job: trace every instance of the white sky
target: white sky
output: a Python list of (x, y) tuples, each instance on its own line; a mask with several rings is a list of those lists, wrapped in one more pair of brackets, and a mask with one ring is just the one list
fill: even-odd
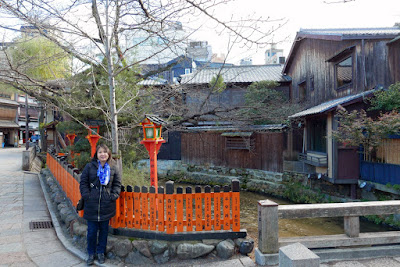
[[(343, 3), (343, 0), (237, 0), (226, 6), (221, 7), (216, 12), (219, 17), (241, 16), (250, 15), (254, 17), (261, 16), (262, 18), (281, 19), (288, 20), (287, 24), (277, 31), (273, 37), (273, 42), (281, 42), (277, 47), (283, 49), (286, 57), (289, 54), (292, 43), (297, 31), (301, 28), (347, 28), (370, 27), (393, 27), (395, 22), (400, 22), (400, 0), (356, 0), (351, 2)], [(228, 62), (238, 64), (241, 58), (252, 56), (253, 64), (264, 64), (264, 55), (265, 47), (258, 50), (260, 51), (244, 49), (235, 49), (232, 56), (228, 58)], [(195, 35), (198, 40), (206, 40), (212, 45), (213, 53), (226, 53), (227, 40), (206, 30)], [(341, 3), (331, 3), (336, 1)], [(324, 2), (332, 2), (329, 4)]]
[[(229, 4), (220, 6), (215, 11), (214, 16), (223, 20), (229, 20), (232, 16), (235, 18), (241, 18), (250, 16), (254, 18), (262, 17), (263, 19), (280, 20), (267, 26), (265, 30), (269, 30), (273, 26), (275, 30), (278, 24), (287, 21), (285, 25), (274, 33), (271, 37), (273, 41), (278, 43), (277, 48), (284, 49), (284, 55), (287, 56), (290, 51), (292, 43), (297, 31), (301, 28), (348, 28), (371, 27), (393, 27), (395, 22), (400, 22), (400, 0), (356, 0), (345, 3), (341, 0), (232, 0)], [(216, 34), (212, 28), (216, 23), (208, 24), (209, 26), (189, 37), (199, 41), (207, 41), (211, 45), (214, 53), (222, 53), (227, 54), (228, 38), (220, 34)], [(250, 49), (237, 47), (228, 55), (228, 63), (239, 64), (241, 58), (251, 57), (253, 60), (253, 64), (264, 64), (264, 52), (269, 47), (263, 47), (258, 49), (254, 48)], [(183, 26), (194, 28), (199, 25), (200, 19), (196, 20), (186, 21), (182, 18)], [(1, 42), (11, 38), (13, 33), (8, 32), (7, 37), (0, 35)], [(12, 20), (3, 17), (2, 20), (7, 19), (9, 24), (12, 24)]]

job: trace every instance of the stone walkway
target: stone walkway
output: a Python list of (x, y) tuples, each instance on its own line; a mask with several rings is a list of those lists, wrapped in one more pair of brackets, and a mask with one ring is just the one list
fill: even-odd
[(29, 226), (30, 222), (34, 222), (51, 221), (50, 217), (37, 174), (24, 173), (21, 169), (22, 163), (22, 148), (7, 148), (0, 150), (0, 181), (1, 185), (0, 196), (0, 266), (55, 266), (59, 267), (68, 266), (86, 266), (85, 262), (68, 252), (58, 239), (54, 229), (55, 228), (30, 230)]

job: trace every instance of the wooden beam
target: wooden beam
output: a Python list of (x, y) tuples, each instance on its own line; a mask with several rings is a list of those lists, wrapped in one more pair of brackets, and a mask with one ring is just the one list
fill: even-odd
[(331, 217), (354, 216), (378, 215), (394, 214), (398, 213), (400, 209), (400, 200), (393, 200), (391, 201), (378, 201), (360, 202), (338, 203), (310, 204), (288, 205), (279, 205), (278, 210), (279, 218), (282, 219), (315, 218), (316, 217)]
[(336, 235), (312, 236), (299, 237), (281, 238), (279, 240), (279, 247), (285, 246), (291, 244), (299, 242), (309, 248), (328, 248), (358, 246), (367, 246), (376, 245), (393, 244), (400, 243), (400, 231), (391, 231), (387, 232), (360, 233), (358, 237), (350, 237), (344, 234)]

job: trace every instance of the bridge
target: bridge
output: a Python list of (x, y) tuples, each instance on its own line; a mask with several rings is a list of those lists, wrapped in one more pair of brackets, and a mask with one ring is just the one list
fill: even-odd
[[(279, 249), (290, 244), (300, 243), (310, 249), (319, 256), (321, 262), (326, 262), (334, 260), (345, 260), (382, 257), (385, 256), (400, 256), (400, 231), (381, 232), (369, 233), (360, 233), (360, 226), (359, 217), (369, 215), (386, 215), (399, 213), (400, 209), (400, 200), (338, 203), (311, 204), (281, 205), (269, 200), (262, 200), (258, 202), (258, 229), (259, 233), (258, 246), (256, 249), (256, 262), (261, 265), (276, 265), (279, 261)], [(344, 217), (344, 234), (319, 236), (279, 238), (278, 233), (278, 223), (279, 219), (321, 218), (324, 217)]]

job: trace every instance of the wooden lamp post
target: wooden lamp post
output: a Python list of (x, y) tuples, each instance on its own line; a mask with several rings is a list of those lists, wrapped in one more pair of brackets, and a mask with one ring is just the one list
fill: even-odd
[(157, 167), (157, 155), (161, 146), (165, 141), (161, 136), (162, 129), (162, 125), (164, 125), (167, 123), (154, 115), (146, 115), (146, 118), (139, 124), (142, 125), (144, 136), (143, 140), (140, 143), (144, 145), (149, 153), (150, 159), (150, 176), (151, 186), (154, 186), (157, 191), (158, 186)]
[(99, 126), (87, 126), (89, 127), (88, 131), (88, 135), (86, 137), (88, 140), (91, 146), (91, 157), (93, 157), (96, 151), (96, 145), (98, 141), (101, 137), (99, 135)]

